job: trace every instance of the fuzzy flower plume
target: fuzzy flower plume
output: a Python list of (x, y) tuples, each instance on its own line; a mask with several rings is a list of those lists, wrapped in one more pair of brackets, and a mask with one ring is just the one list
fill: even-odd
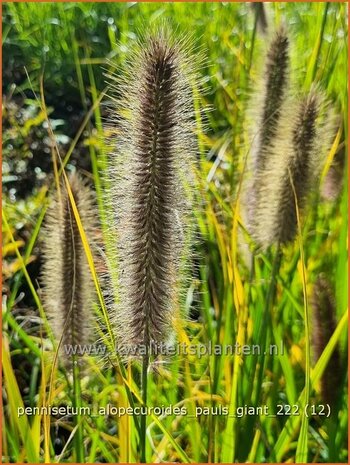
[[(42, 278), (44, 308), (52, 325), (57, 342), (62, 338), (61, 346), (62, 360), (66, 363), (70, 363), (69, 347), (88, 344), (90, 334), (90, 318), (94, 296), (94, 284), (93, 284), (78, 228), (65, 184), (62, 183), (53, 200), (47, 213), (43, 237), (43, 248), (44, 260)], [(69, 179), (72, 192), (87, 237), (91, 238), (94, 233), (94, 216), (96, 210), (91, 191), (78, 175), (72, 174)]]
[[(325, 276), (321, 274), (315, 283), (311, 300), (312, 318), (312, 344), (315, 361), (319, 359), (336, 328), (336, 324), (335, 317), (336, 313), (335, 308), (335, 300), (330, 286)], [(321, 394), (324, 402), (334, 405), (336, 403), (342, 376), (341, 373), (341, 360), (339, 347), (336, 347), (329, 361), (321, 379)]]
[(324, 139), (323, 126), (318, 124), (322, 105), (322, 98), (313, 90), (297, 104), (288, 102), (284, 118), (280, 123), (278, 132), (271, 147), (269, 157), (262, 175), (257, 178), (257, 183), (259, 188), (252, 232), (255, 241), (264, 248), (277, 242), (286, 243), (294, 239), (297, 229), (296, 205), (300, 211), (304, 207), (308, 195), (316, 185), (317, 178), (321, 171), (326, 155), (325, 148), (319, 145)]
[(254, 123), (250, 129), (250, 138), (252, 142), (250, 154), (248, 161), (248, 176), (244, 183), (243, 206), (243, 214), (245, 223), (249, 226), (249, 231), (252, 235), (256, 225), (256, 214), (260, 192), (260, 179), (264, 177), (266, 165), (269, 159), (271, 148), (277, 132), (282, 109), (282, 105), (288, 95), (289, 77), (289, 40), (285, 28), (281, 27), (273, 36), (268, 48), (265, 59), (265, 63), (263, 72), (258, 89), (252, 96), (250, 109), (250, 118)]
[(266, 160), (269, 156), (270, 148), (278, 129), (278, 124), (282, 110), (282, 105), (286, 98), (288, 90), (289, 80), (289, 40), (285, 28), (281, 27), (275, 34), (271, 42), (266, 56), (263, 81), (262, 82), (261, 97), (256, 96), (259, 108), (255, 118), (257, 124), (254, 129), (253, 154), (254, 171), (259, 172), (264, 169)]
[(249, 177), (245, 182), (243, 203), (245, 220), (250, 234), (259, 248), (266, 249), (273, 244), (286, 243), (294, 239), (297, 229), (297, 219), (296, 210), (302, 210), (310, 193), (315, 188), (329, 149), (334, 128), (334, 118), (323, 95), (313, 86), (308, 94), (296, 100), (290, 96), (288, 80), (289, 71), (288, 40), (285, 29), (280, 29), (271, 42), (266, 59), (264, 84), (260, 101), (253, 117), (255, 124), (248, 170)]
[(111, 117), (114, 121), (116, 136), (112, 143), (108, 181), (111, 187), (109, 198), (114, 219), (110, 228), (113, 245), (108, 257), (114, 292), (113, 302), (110, 306), (110, 314), (119, 347), (170, 343), (173, 337), (175, 320), (181, 315), (182, 292), (186, 279), (186, 265), (189, 259), (192, 225), (191, 219), (193, 176), (196, 148), (192, 87), (196, 74), (193, 65), (196, 60), (188, 54), (189, 42), (173, 37), (163, 29), (143, 38), (132, 55), (121, 78), (116, 78), (115, 87), (116, 95), (111, 106)]
[(262, 34), (266, 34), (268, 29), (268, 25), (267, 16), (264, 3), (260, 2), (254, 2), (250, 4), (255, 14), (255, 20), (256, 26), (258, 29)]

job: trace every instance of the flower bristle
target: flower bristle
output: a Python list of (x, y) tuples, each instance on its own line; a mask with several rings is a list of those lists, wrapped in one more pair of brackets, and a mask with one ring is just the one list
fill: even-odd
[[(91, 326), (90, 322), (94, 297), (94, 285), (91, 277), (79, 231), (66, 186), (63, 182), (53, 198), (47, 214), (43, 237), (43, 252), (44, 260), (42, 276), (44, 308), (48, 315), (57, 342), (61, 341), (61, 350), (62, 362), (69, 365), (72, 361), (69, 349), (89, 343), (91, 332)], [(96, 221), (94, 214), (95, 206), (92, 193), (87, 184), (75, 173), (69, 176), (69, 184), (86, 234), (92, 243)]]
[(244, 183), (243, 214), (248, 231), (257, 247), (264, 250), (274, 244), (285, 244), (294, 240), (297, 230), (297, 211), (301, 212), (305, 207), (308, 196), (318, 187), (317, 182), (326, 158), (331, 142), (330, 137), (333, 130), (333, 118), (327, 115), (329, 105), (321, 92), (313, 84), (308, 94), (297, 99), (291, 96), (288, 79), (289, 71), (288, 47), (289, 43), (285, 28), (281, 28), (275, 35), (268, 50), (266, 60), (263, 92), (255, 118), (255, 132), (252, 142), (252, 148), (248, 165), (248, 176)]
[[(315, 283), (313, 288), (313, 292), (311, 300), (312, 318), (312, 345), (315, 362), (319, 359), (328, 343), (336, 328), (336, 323), (335, 319), (336, 313), (335, 299), (330, 285), (325, 276), (321, 274)], [(336, 403), (342, 376), (341, 358), (339, 347), (336, 346), (324, 371), (320, 381), (322, 400), (332, 406)]]
[(114, 149), (111, 155), (108, 181), (111, 187), (110, 196), (111, 209), (114, 220), (110, 229), (113, 253), (109, 257), (111, 274), (114, 285), (114, 299), (110, 306), (110, 315), (117, 337), (117, 344), (124, 347), (157, 344), (172, 340), (174, 321), (181, 312), (181, 290), (186, 279), (185, 262), (188, 258), (192, 232), (191, 191), (196, 148), (194, 111), (191, 80), (196, 78), (192, 66), (187, 41), (172, 36), (163, 28), (147, 36), (139, 43), (116, 86), (117, 97), (111, 107), (111, 116), (116, 122), (118, 135), (112, 142)]
[(266, 55), (264, 69), (260, 81), (259, 91), (252, 96), (250, 107), (251, 118), (254, 122), (251, 127), (250, 132), (252, 143), (248, 164), (248, 171), (249, 177), (245, 179), (243, 199), (244, 207), (243, 213), (245, 222), (248, 226), (249, 232), (254, 235), (257, 225), (256, 213), (258, 209), (260, 195), (261, 181), (266, 175), (266, 165), (269, 161), (271, 149), (274, 144), (282, 111), (283, 104), (288, 97), (289, 79), (289, 41), (286, 29), (283, 25), (276, 31), (271, 40)]

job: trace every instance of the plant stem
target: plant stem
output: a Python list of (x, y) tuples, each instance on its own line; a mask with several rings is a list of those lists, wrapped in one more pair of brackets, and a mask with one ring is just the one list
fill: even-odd
[[(260, 348), (260, 352), (254, 364), (252, 364), (251, 371), (254, 376), (251, 383), (251, 389), (249, 395), (251, 401), (251, 405), (258, 406), (260, 402), (261, 389), (264, 371), (264, 362), (266, 358), (265, 354), (266, 350), (267, 334), (268, 327), (270, 316), (270, 312), (275, 298), (277, 278), (281, 263), (282, 255), (280, 244), (278, 242), (276, 249), (276, 253), (272, 265), (270, 282), (267, 290), (267, 294), (263, 310), (263, 314), (260, 325), (260, 333), (257, 338)], [(245, 432), (248, 437), (252, 437), (254, 433), (253, 430), (255, 427), (256, 422), (254, 416), (248, 418), (247, 426)], [(253, 252), (252, 260), (251, 279), (251, 283), (253, 282), (255, 270), (254, 263), (254, 254)], [(254, 392), (254, 385), (256, 386)]]
[(260, 351), (258, 364), (257, 387), (254, 405), (258, 405), (260, 398), (262, 379), (263, 379), (265, 355), (267, 338), (267, 332), (270, 314), (270, 311), (274, 301), (276, 289), (276, 278), (278, 274), (281, 263), (282, 253), (281, 248), (279, 242), (277, 246), (272, 268), (271, 273), (271, 277), (267, 294), (265, 302), (264, 311), (259, 340), (260, 347), (264, 349)]
[(75, 356), (73, 356), (73, 402), (74, 408), (77, 412), (77, 415), (74, 416), (75, 420), (75, 424), (77, 428), (75, 435), (75, 446), (77, 463), (85, 463), (84, 450), (84, 442), (83, 429), (82, 429), (80, 412), (82, 404), (81, 400), (80, 372), (78, 363)]

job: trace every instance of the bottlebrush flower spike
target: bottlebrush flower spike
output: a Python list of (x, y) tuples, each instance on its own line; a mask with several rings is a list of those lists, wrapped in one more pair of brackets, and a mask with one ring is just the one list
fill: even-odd
[(257, 96), (259, 110), (256, 115), (257, 125), (255, 132), (253, 144), (253, 157), (254, 169), (258, 172), (265, 167), (265, 162), (269, 155), (270, 147), (276, 134), (283, 104), (287, 97), (289, 82), (289, 40), (285, 28), (281, 27), (275, 34), (270, 44), (266, 59), (263, 81), (263, 85), (260, 98)]
[(254, 122), (250, 132), (251, 142), (252, 140), (250, 156), (248, 162), (248, 172), (250, 177), (245, 180), (244, 187), (243, 203), (244, 207), (243, 214), (246, 222), (249, 226), (250, 233), (256, 228), (256, 212), (260, 196), (261, 178), (264, 178), (266, 174), (265, 169), (270, 156), (271, 149), (274, 145), (282, 110), (283, 103), (288, 99), (289, 79), (289, 40), (285, 28), (281, 27), (274, 35), (269, 46), (266, 56), (265, 61), (264, 73), (261, 79), (261, 83), (258, 90), (251, 99), (251, 118)]
[(332, 122), (331, 118), (328, 122), (323, 121), (325, 114), (325, 101), (321, 94), (312, 89), (308, 95), (297, 104), (287, 101), (284, 107), (278, 129), (270, 148), (270, 153), (264, 169), (256, 178), (257, 194), (254, 215), (254, 221), (251, 226), (252, 236), (261, 247), (266, 248), (274, 243), (286, 243), (294, 239), (297, 229), (296, 204), (299, 210), (303, 209), (308, 195), (317, 185), (317, 180), (326, 158), (327, 151), (330, 146), (330, 137), (333, 132), (330, 128)]
[[(315, 361), (319, 359), (336, 328), (335, 316), (336, 312), (334, 296), (327, 280), (322, 274), (317, 280), (314, 286), (311, 300), (312, 318), (312, 344)], [(321, 379), (321, 392), (324, 402), (334, 405), (337, 400), (337, 395), (341, 381), (342, 376), (341, 371), (341, 360), (339, 348), (340, 347), (336, 346), (324, 372)]]
[(337, 152), (335, 153), (334, 158), (331, 164), (321, 187), (321, 196), (324, 201), (335, 202), (339, 198), (343, 188), (344, 180), (344, 175), (346, 171), (345, 163), (346, 163), (345, 143), (343, 141), (338, 148)]
[[(62, 358), (65, 363), (71, 363), (70, 347), (87, 344), (90, 336), (90, 319), (94, 297), (94, 285), (90, 273), (79, 231), (65, 184), (63, 182), (47, 212), (43, 238), (43, 253), (44, 259), (42, 276), (44, 308), (52, 325), (54, 334), (58, 342), (62, 336), (61, 348)], [(94, 216), (96, 211), (91, 191), (78, 175), (72, 174), (69, 179), (72, 192), (87, 238), (93, 238), (95, 221)]]
[(255, 23), (257, 28), (261, 33), (265, 35), (267, 34), (268, 26), (267, 16), (264, 4), (259, 2), (254, 2), (252, 3), (251, 4), (252, 8), (255, 14)]
[(193, 170), (195, 162), (196, 144), (192, 88), (196, 75), (194, 64), (197, 60), (188, 53), (189, 41), (172, 37), (164, 29), (145, 37), (131, 56), (122, 77), (116, 80), (116, 97), (111, 107), (111, 118), (116, 126), (116, 140), (111, 140), (112, 148), (108, 181), (110, 188), (109, 199), (114, 220), (111, 229), (109, 260), (115, 298), (110, 310), (111, 320), (117, 336), (117, 344), (121, 347), (138, 346), (149, 347), (153, 344), (167, 343), (172, 339), (174, 324), (181, 314), (181, 296), (185, 281), (192, 233), (192, 204)]

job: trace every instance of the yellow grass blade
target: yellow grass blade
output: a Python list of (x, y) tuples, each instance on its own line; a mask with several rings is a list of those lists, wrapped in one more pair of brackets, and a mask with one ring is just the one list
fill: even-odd
[(23, 454), (30, 463), (39, 463), (39, 458), (36, 451), (39, 447), (34, 447), (34, 443), (31, 429), (26, 414), (19, 416), (19, 409), (24, 409), (24, 405), (13, 369), (11, 363), (7, 346), (6, 348), (5, 339), (2, 340), (2, 365), (4, 376), (4, 383), (8, 396), (9, 407), (13, 421), (17, 428), (21, 438), (24, 448)]

